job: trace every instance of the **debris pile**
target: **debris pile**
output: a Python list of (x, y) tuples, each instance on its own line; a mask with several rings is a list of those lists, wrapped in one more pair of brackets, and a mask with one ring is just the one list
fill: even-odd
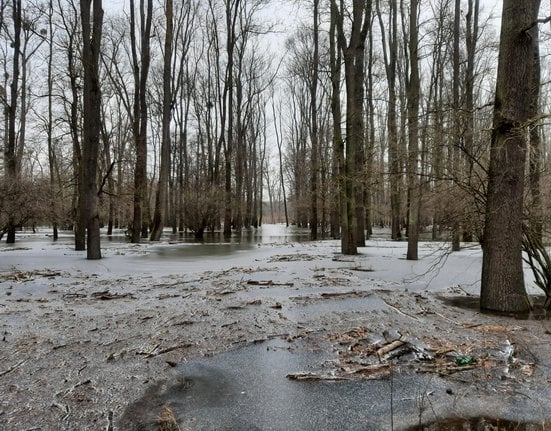
[(534, 373), (535, 364), (519, 358), (512, 342), (507, 337), (504, 343), (486, 340), (482, 344), (478, 336), (474, 342), (458, 345), (452, 345), (447, 341), (435, 337), (428, 340), (423, 340), (401, 332), (400, 330), (386, 331), (381, 335), (371, 333), (368, 328), (357, 328), (341, 333), (329, 334), (325, 341), (330, 343), (337, 358), (322, 365), (324, 372), (314, 373), (295, 373), (287, 375), (288, 379), (305, 381), (322, 380), (352, 380), (375, 379), (387, 377), (395, 370), (413, 369), (416, 373), (432, 373), (444, 376), (469, 370), (480, 369), (487, 373), (494, 371), (500, 372), (501, 378), (516, 379), (515, 373), (528, 378)]

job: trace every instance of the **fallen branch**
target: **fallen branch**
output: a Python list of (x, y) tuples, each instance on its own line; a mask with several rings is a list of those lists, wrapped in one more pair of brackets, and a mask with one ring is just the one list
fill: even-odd
[(342, 268), (344, 269), (361, 272), (374, 272), (374, 269), (370, 268), (354, 267), (350, 268)]
[(0, 377), (2, 377), (5, 375), (6, 375), (15, 370), (21, 366), (27, 361), (25, 360), (23, 360), (18, 363), (0, 373)]
[(395, 311), (402, 315), (418, 322), (420, 322), (420, 319), (416, 318), (416, 317), (406, 313), (402, 311), (395, 306), (391, 304), (387, 301), (386, 300), (381, 298), (385, 304)]
[(248, 280), (247, 283), (248, 285), (269, 286), (287, 286), (291, 287), (295, 286), (293, 282), (285, 282), (281, 283), (279, 282), (275, 282), (271, 280), (262, 281), (254, 280)]
[(77, 388), (81, 386), (86, 385), (91, 383), (91, 379), (89, 379), (82, 381), (78, 382), (71, 387), (63, 391), (56, 393), (56, 397), (57, 396), (61, 398), (64, 398), (72, 392)]
[(376, 354), (379, 358), (397, 349), (407, 343), (404, 343), (406, 342), (399, 339), (394, 341), (393, 341), (377, 350)]
[(165, 348), (158, 351), (153, 351), (148, 353), (144, 353), (138, 352), (140, 354), (144, 354), (146, 358), (149, 358), (161, 355), (178, 349), (188, 348), (192, 346), (192, 344), (190, 343), (182, 343), (176, 345)]
[(333, 381), (346, 380), (346, 378), (339, 376), (335, 375), (331, 375), (310, 373), (293, 373), (286, 376), (289, 380), (300, 381)]
[(110, 300), (126, 298), (127, 297), (134, 298), (132, 294), (130, 293), (112, 293), (108, 291), (104, 291), (102, 292), (95, 292), (91, 294), (91, 298), (98, 300)]
[(421, 373), (432, 373), (436, 372), (441, 376), (448, 376), (455, 373), (465, 371), (472, 370), (479, 367), (476, 365), (468, 365), (462, 366), (450, 365), (428, 364), (423, 367), (416, 369), (416, 372)]

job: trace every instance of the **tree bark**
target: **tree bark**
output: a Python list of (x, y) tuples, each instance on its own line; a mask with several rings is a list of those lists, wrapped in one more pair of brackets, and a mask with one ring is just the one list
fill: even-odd
[(166, 8), (165, 12), (166, 22), (166, 29), (164, 49), (163, 83), (162, 124), (161, 153), (160, 168), (158, 186), (156, 197), (152, 231), (151, 232), (150, 240), (155, 241), (160, 241), (166, 218), (168, 199), (168, 187), (170, 168), (170, 128), (173, 98), (172, 85), (172, 69), (173, 37), (173, 0), (166, 0)]
[(318, 179), (319, 167), (318, 154), (319, 150), (318, 121), (318, 100), (317, 96), (318, 86), (319, 64), (319, 0), (313, 0), (313, 38), (312, 79), (310, 85), (310, 95), (311, 125), (310, 130), (311, 152), (311, 190), (310, 235), (312, 240), (317, 240), (318, 234)]
[[(19, 92), (20, 60), (21, 33), (22, 23), (21, 0), (12, 0), (14, 33), (13, 40), (12, 79), (10, 85), (10, 102), (7, 106), (7, 112), (8, 116), (7, 125), (8, 125), (6, 146), (4, 152), (4, 160), (6, 171), (6, 175), (11, 193), (14, 197), (18, 195), (17, 187), (18, 181), (16, 146), (17, 142), (16, 125), (16, 121)], [(9, 245), (15, 243), (16, 233), (15, 219), (13, 214), (15, 211), (15, 198), (13, 202), (8, 203), (8, 213), (7, 236), (6, 241)]]
[(130, 0), (131, 32), (131, 43), (135, 90), (132, 128), (136, 152), (136, 156), (134, 176), (134, 186), (133, 219), (131, 238), (132, 243), (139, 243), (142, 237), (147, 237), (148, 231), (148, 223), (147, 216), (149, 203), (147, 197), (147, 144), (148, 114), (146, 93), (150, 62), (150, 41), (153, 6), (152, 0), (147, 0), (147, 7), (144, 9), (144, 0), (140, 0), (140, 23), (141, 35), (140, 60), (138, 61), (136, 33), (135, 11), (134, 0)]
[[(453, 56), (453, 62), (452, 105), (453, 137), (451, 141), (452, 146), (450, 152), (452, 175), (457, 181), (461, 181), (460, 165), (459, 160), (459, 155), (461, 144), (461, 113), (459, 89), (460, 85), (460, 50), (459, 46), (460, 38), (460, 27), (461, 5), (460, 0), (455, 0), (454, 23)], [(461, 208), (455, 208), (455, 214), (452, 221), (452, 251), (460, 251), (460, 231), (461, 227), (459, 217), (462, 212)], [(460, 202), (455, 205), (461, 205)]]
[(526, 129), (532, 116), (534, 63), (533, 57), (538, 40), (535, 24), (538, 15), (540, 0), (528, 0), (521, 2), (514, 0), (504, 0), (503, 9), (492, 135), (484, 233), (480, 308), (508, 312), (521, 312), (529, 310), (529, 303), (526, 295), (522, 262), (522, 226), (524, 179), (527, 146)]
[(418, 174), (418, 167), (419, 145), (418, 139), (419, 129), (419, 103), (420, 83), (418, 59), (418, 0), (411, 0), (410, 6), (409, 33), (410, 75), (407, 87), (408, 141), (409, 150), (408, 165), (409, 211), (408, 218), (408, 237), (407, 260), (418, 260), (418, 255), (419, 220), (420, 194), (420, 184)]
[[(378, 18), (381, 29), (383, 48), (383, 53), (386, 73), (388, 84), (388, 111), (387, 115), (389, 166), (389, 174), (391, 210), (391, 239), (396, 240), (401, 239), (401, 206), (400, 191), (401, 173), (399, 151), (397, 120), (396, 66), (398, 50), (397, 37), (397, 5), (396, 0), (390, 0), (390, 29), (386, 30), (384, 25), (380, 8), (379, 0), (377, 0), (376, 5)], [(387, 48), (386, 35), (387, 31), (389, 39)]]
[(345, 200), (341, 201), (342, 221), (341, 248), (343, 254), (357, 254), (357, 246), (365, 244), (363, 192), (364, 177), (363, 173), (364, 161), (364, 111), (363, 102), (365, 90), (364, 86), (365, 74), (365, 44), (371, 21), (371, 1), (366, 2), (358, 0), (353, 0), (352, 17), (352, 26), (348, 43), (345, 35), (343, 19), (345, 13), (343, 1), (340, 2), (340, 12), (335, 0), (331, 0), (335, 10), (337, 37), (338, 44), (343, 54), (345, 70), (346, 94), (346, 142), (344, 154), (344, 171), (339, 172), (344, 182), (344, 186), (341, 191), (341, 195)]
[[(99, 58), (101, 46), (101, 38), (103, 18), (102, 0), (80, 1), (83, 37), (82, 61), (84, 73), (83, 104), (83, 159), (80, 171), (80, 188), (79, 211), (81, 220), (85, 223), (87, 234), (87, 259), (101, 259), (100, 236), (100, 223), (98, 209), (97, 169), (101, 128), (101, 95), (99, 81)], [(89, 9), (93, 3), (93, 10)]]

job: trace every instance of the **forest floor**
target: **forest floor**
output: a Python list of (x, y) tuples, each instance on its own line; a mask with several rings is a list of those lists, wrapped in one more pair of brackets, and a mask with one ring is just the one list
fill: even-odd
[[(101, 261), (86, 261), (84, 253), (72, 251), (70, 241), (51, 242), (43, 237), (22, 238), (15, 246), (0, 245), (0, 429), (6, 431), (54, 430), (158, 430), (167, 391), (187, 384), (177, 373), (181, 364), (277, 338), (291, 350), (325, 350), (334, 359), (312, 364), (305, 370), (289, 369), (286, 379), (297, 384), (338, 380), (357, 383), (367, 380), (388, 381), (403, 373), (424, 376), (423, 387), (411, 388), (410, 411), (391, 420), (364, 427), (343, 425), (343, 429), (401, 429), (436, 418), (489, 416), (536, 423), (532, 429), (545, 429), (551, 418), (551, 323), (543, 316), (526, 320), (480, 313), (476, 308), (481, 260), (480, 248), (473, 244), (456, 253), (449, 253), (445, 243), (422, 243), (419, 262), (405, 261), (405, 244), (374, 239), (354, 257), (340, 255), (338, 241), (260, 243), (209, 258), (200, 247), (195, 256), (178, 252), (193, 245), (168, 243), (137, 245), (105, 242)], [(181, 430), (210, 429), (200, 419), (180, 410), (175, 412)], [(289, 429), (287, 425), (257, 423), (249, 429)], [(389, 405), (388, 396), (379, 396), (370, 402)], [(400, 413), (400, 399), (389, 407)], [(304, 423), (295, 429), (308, 429)]]

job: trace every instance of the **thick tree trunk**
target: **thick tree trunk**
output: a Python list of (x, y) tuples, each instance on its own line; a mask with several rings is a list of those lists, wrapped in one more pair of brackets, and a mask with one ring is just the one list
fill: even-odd
[(17, 138), (16, 127), (16, 119), (19, 94), (20, 56), (22, 17), (21, 6), (21, 0), (13, 0), (13, 23), (14, 27), (13, 46), (12, 74), (10, 86), (10, 102), (7, 106), (7, 115), (8, 113), (7, 125), (8, 125), (6, 146), (4, 150), (4, 159), (6, 172), (6, 176), (13, 201), (8, 203), (7, 244), (15, 244), (16, 234), (15, 218), (13, 214), (16, 209), (16, 197), (19, 193), (17, 189), (18, 183), (18, 174), (17, 169), (18, 165), (16, 151)]
[(148, 75), (150, 66), (150, 46), (153, 5), (152, 0), (147, 0), (147, 5), (144, 5), (144, 1), (140, 1), (140, 25), (141, 35), (140, 57), (138, 62), (135, 11), (134, 0), (130, 0), (131, 34), (131, 43), (135, 90), (133, 112), (134, 117), (132, 125), (136, 154), (134, 177), (134, 186), (133, 219), (131, 237), (131, 242), (139, 243), (142, 237), (148, 237), (148, 222), (149, 206), (147, 188), (147, 141), (148, 119), (147, 100), (146, 96)]
[[(386, 73), (388, 84), (388, 107), (387, 120), (388, 136), (389, 172), (388, 176), (390, 185), (391, 221), (391, 239), (396, 240), (401, 239), (401, 209), (400, 186), (402, 173), (400, 165), (397, 118), (396, 66), (398, 50), (397, 37), (397, 5), (396, 0), (390, 0), (390, 29), (386, 30), (384, 25), (380, 8), (380, 2), (377, 0), (376, 5), (378, 18), (381, 29), (383, 44), (383, 51)], [(386, 35), (388, 31), (388, 47), (387, 49)]]
[(502, 23), (491, 148), (483, 248), (483, 258), (480, 306), (485, 309), (509, 312), (520, 312), (528, 310), (529, 306), (524, 285), (524, 277), (522, 263), (522, 224), (524, 181), (527, 145), (526, 138), (526, 128), (531, 117), (532, 109), (534, 64), (533, 57), (538, 40), (536, 24), (539, 8), (539, 0), (528, 0), (521, 2), (514, 0), (504, 0), (503, 5)]
[(170, 168), (170, 128), (173, 98), (172, 89), (172, 71), (173, 33), (173, 0), (167, 0), (165, 13), (166, 21), (166, 28), (164, 50), (163, 85), (162, 123), (161, 156), (158, 186), (156, 197), (153, 221), (153, 225), (150, 238), (153, 241), (159, 241), (161, 237), (166, 219), (168, 202), (168, 187)]
[[(453, 81), (452, 85), (453, 121), (453, 137), (451, 141), (450, 155), (451, 161), (450, 167), (452, 170), (452, 175), (457, 181), (461, 181), (460, 165), (459, 161), (461, 142), (461, 112), (459, 88), (460, 86), (460, 53), (459, 42), (461, 37), (460, 32), (461, 4), (460, 0), (455, 0), (454, 23), (453, 58)], [(455, 214), (452, 223), (452, 251), (460, 251), (460, 231), (461, 227), (460, 220), (461, 208), (454, 208)], [(459, 202), (455, 205), (461, 205)]]
[(318, 86), (319, 64), (319, 0), (313, 0), (313, 26), (313, 50), (314, 48), (312, 63), (312, 76), (310, 86), (310, 99), (311, 123), (310, 130), (311, 152), (311, 195), (310, 228), (312, 240), (317, 240), (318, 234), (318, 176), (319, 168), (318, 153), (319, 149), (318, 122), (318, 103), (317, 92)]
[(417, 23), (418, 11), (418, 0), (411, 0), (410, 7), (409, 43), (410, 65), (410, 75), (407, 87), (408, 135), (409, 154), (408, 161), (408, 188), (409, 194), (408, 237), (407, 260), (418, 260), (418, 255), (419, 220), (420, 194), (420, 184), (418, 174), (418, 167), (419, 145), (418, 141), (419, 119), (419, 103), (420, 83), (418, 59), (418, 27)]
[(83, 33), (83, 40), (82, 61), (84, 73), (83, 104), (83, 159), (81, 165), (79, 211), (81, 220), (85, 223), (87, 234), (87, 259), (101, 259), (100, 236), (100, 224), (98, 208), (98, 200), (97, 173), (101, 126), (101, 95), (99, 81), (99, 60), (103, 19), (102, 0), (93, 0), (93, 11), (90, 10), (90, 2), (81, 2), (81, 13)]
[(344, 186), (341, 190), (341, 203), (342, 221), (341, 246), (343, 254), (357, 254), (357, 246), (365, 245), (365, 211), (363, 202), (364, 178), (363, 172), (364, 166), (364, 108), (365, 54), (365, 44), (371, 21), (371, 2), (365, 2), (358, 0), (353, 1), (352, 16), (352, 25), (348, 43), (346, 39), (343, 23), (345, 12), (343, 1), (340, 2), (340, 12), (334, 0), (332, 0), (332, 17), (336, 22), (337, 38), (338, 44), (343, 54), (345, 70), (346, 94), (346, 142), (343, 161), (340, 174), (344, 179)]

